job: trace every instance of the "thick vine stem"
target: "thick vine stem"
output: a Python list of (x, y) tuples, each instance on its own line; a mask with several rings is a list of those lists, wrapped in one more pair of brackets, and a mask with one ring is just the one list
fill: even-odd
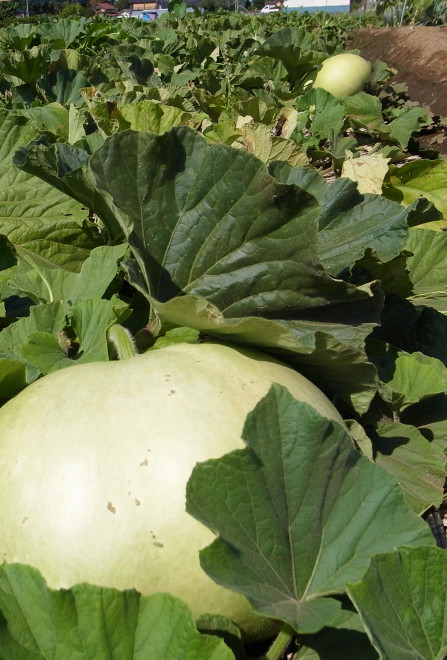
[(275, 640), (269, 649), (265, 656), (265, 660), (282, 660), (285, 658), (285, 654), (295, 634), (294, 630), (287, 624), (284, 624), (281, 629)]
[(109, 345), (111, 345), (119, 360), (127, 359), (133, 357), (138, 354), (136, 346), (132, 336), (128, 330), (119, 324), (114, 324), (109, 329), (107, 333), (107, 338)]

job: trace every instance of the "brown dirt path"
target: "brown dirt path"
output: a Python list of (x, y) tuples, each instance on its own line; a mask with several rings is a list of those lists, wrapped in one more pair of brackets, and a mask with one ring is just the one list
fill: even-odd
[(421, 149), (435, 149), (441, 154), (447, 154), (447, 25), (438, 27), (415, 25), (392, 28), (362, 28), (353, 31), (350, 47), (358, 49), (364, 57), (371, 61), (380, 60), (396, 72), (390, 79), (390, 83), (406, 83), (410, 100), (425, 108), (432, 116), (442, 118), (417, 138)]
[(397, 70), (397, 74), (392, 77), (391, 82), (405, 82), (408, 87), (408, 94), (411, 100), (430, 110), (432, 114), (447, 118), (447, 26), (437, 27), (419, 26), (415, 25), (395, 28), (361, 29), (352, 32), (352, 47), (358, 48), (364, 57), (371, 60), (381, 59), (391, 68)]

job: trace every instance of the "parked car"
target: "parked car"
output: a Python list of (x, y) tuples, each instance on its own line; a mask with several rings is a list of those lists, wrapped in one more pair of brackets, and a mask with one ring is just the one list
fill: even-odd
[(269, 5), (265, 5), (261, 10), (261, 13), (268, 13), (277, 12), (281, 10), (277, 7), (278, 6), (272, 4), (267, 4)]

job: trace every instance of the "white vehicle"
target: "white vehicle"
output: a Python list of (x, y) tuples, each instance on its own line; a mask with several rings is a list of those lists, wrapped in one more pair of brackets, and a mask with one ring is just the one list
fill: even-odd
[(261, 13), (270, 13), (280, 11), (278, 7), (275, 6), (277, 5), (268, 4), (270, 5), (266, 5), (261, 9)]

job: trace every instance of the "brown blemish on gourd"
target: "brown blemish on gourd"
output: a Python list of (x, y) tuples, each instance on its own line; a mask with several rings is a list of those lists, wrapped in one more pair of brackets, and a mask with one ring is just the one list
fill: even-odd
[(164, 546), (164, 545), (156, 540), (156, 536), (154, 532), (151, 529), (149, 533), (150, 533), (153, 541), (153, 545), (157, 547), (163, 548)]
[(135, 504), (136, 506), (140, 506), (141, 502), (136, 498), (135, 499)]
[(107, 505), (107, 509), (112, 513), (114, 514), (116, 513), (116, 509), (110, 501), (109, 501)]
[(148, 460), (146, 459), (144, 459), (144, 461), (140, 463), (140, 466), (147, 466), (148, 464)]
[(169, 396), (170, 396), (176, 393), (176, 392), (175, 390), (171, 390), (168, 395)]

